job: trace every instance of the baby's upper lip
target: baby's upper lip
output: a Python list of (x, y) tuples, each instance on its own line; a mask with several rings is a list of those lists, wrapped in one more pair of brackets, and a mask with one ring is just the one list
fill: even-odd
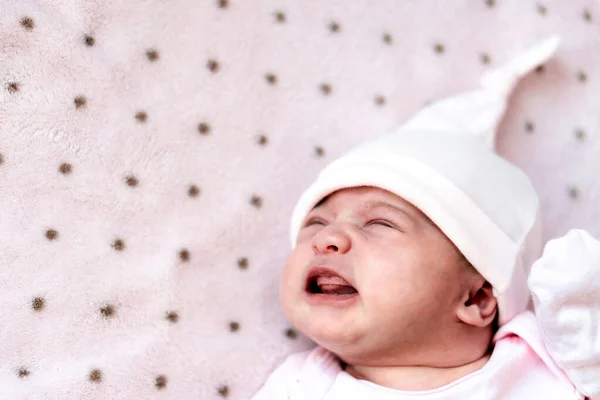
[(326, 276), (328, 277), (335, 276), (339, 277), (343, 279), (347, 282), (354, 287), (354, 285), (350, 279), (342, 272), (338, 268), (327, 266), (319, 265), (315, 265), (309, 269), (306, 277), (305, 288), (308, 288), (311, 282), (315, 277), (322, 276)]

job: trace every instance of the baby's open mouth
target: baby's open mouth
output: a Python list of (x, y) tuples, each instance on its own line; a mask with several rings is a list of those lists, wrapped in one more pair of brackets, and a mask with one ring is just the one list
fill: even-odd
[(316, 272), (308, 277), (306, 291), (312, 294), (340, 295), (352, 295), (358, 293), (356, 289), (344, 279), (331, 273), (323, 272)]

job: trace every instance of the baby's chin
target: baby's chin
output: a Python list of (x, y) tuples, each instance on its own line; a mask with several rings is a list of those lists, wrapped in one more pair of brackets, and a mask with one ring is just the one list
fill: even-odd
[(374, 329), (369, 329), (365, 320), (362, 325), (357, 318), (351, 321), (344, 323), (324, 323), (322, 319), (316, 318), (313, 314), (310, 319), (304, 318), (300, 318), (297, 314), (294, 318), (288, 317), (293, 326), (305, 336), (313, 342), (334, 354), (342, 361), (348, 364), (352, 364), (365, 359), (370, 355), (377, 352), (378, 344), (377, 339), (381, 334)]
[(281, 299), (281, 305), (285, 315), (292, 325), (305, 336), (321, 346), (331, 351), (350, 346), (362, 340), (369, 332), (368, 322), (364, 320), (360, 306), (354, 305), (350, 307), (336, 308), (324, 306), (317, 306), (309, 304), (304, 300), (296, 297), (283, 295)]
[(318, 318), (313, 318), (310, 320), (298, 321), (295, 325), (297, 329), (310, 339), (319, 345), (335, 353), (340, 352), (344, 349), (353, 347), (362, 340), (365, 336), (356, 322), (352, 323), (337, 323), (333, 321), (329, 321)]

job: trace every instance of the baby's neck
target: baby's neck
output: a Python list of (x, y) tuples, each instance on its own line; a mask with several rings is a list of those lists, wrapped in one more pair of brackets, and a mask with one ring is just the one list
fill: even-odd
[(365, 380), (376, 384), (382, 386), (394, 389), (408, 391), (422, 391), (435, 389), (451, 383), (467, 375), (480, 369), (486, 364), (491, 355), (487, 354), (480, 358), (467, 364), (454, 367), (443, 367), (445, 368), (422, 366), (383, 366), (347, 365), (345, 371), (356, 379)]

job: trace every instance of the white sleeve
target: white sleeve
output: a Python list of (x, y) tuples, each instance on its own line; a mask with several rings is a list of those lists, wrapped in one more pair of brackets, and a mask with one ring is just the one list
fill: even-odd
[(293, 379), (297, 375), (308, 356), (309, 352), (302, 352), (290, 356), (269, 376), (264, 384), (261, 388), (250, 400), (288, 400), (290, 395), (289, 390), (289, 381)]
[(528, 282), (533, 298), (536, 316), (544, 336), (546, 347), (556, 363), (560, 366), (579, 392), (594, 400), (600, 399), (600, 242), (584, 230), (571, 230), (568, 234), (561, 238), (547, 242), (542, 257), (533, 264)]

